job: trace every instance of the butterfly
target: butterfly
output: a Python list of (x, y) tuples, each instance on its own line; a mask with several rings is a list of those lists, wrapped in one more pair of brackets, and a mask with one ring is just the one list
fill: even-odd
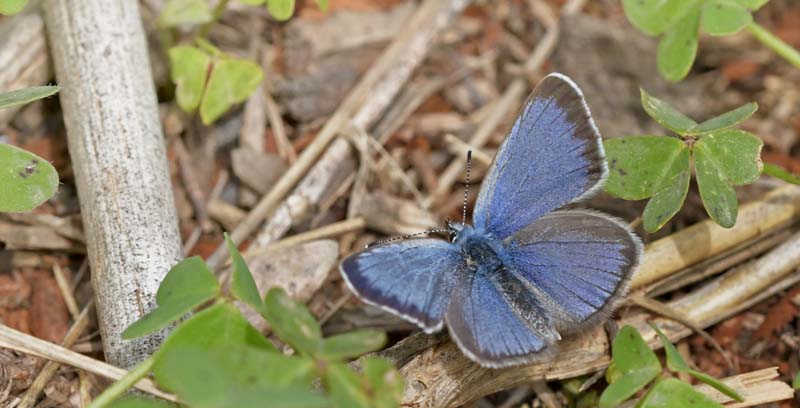
[(483, 182), (473, 213), (473, 224), (447, 222), (450, 241), (432, 238), (407, 239), (370, 247), (346, 258), (340, 263), (340, 272), (351, 290), (363, 300), (380, 307), (416, 324), (428, 333), (438, 332), (446, 324), (451, 337), (467, 357), (484, 367), (498, 368), (540, 361), (565, 336), (576, 335), (606, 319), (626, 292), (628, 283), (642, 256), (642, 243), (624, 222), (600, 212), (561, 208), (585, 199), (600, 189), (608, 173), (601, 137), (580, 89), (565, 75), (554, 73), (545, 77), (535, 88), (498, 151)]

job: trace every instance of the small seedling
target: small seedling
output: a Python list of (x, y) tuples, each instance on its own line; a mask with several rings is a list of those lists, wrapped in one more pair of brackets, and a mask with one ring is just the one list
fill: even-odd
[(176, 86), (176, 98), (179, 106), (186, 112), (194, 112), (199, 106), (200, 116), (204, 124), (208, 125), (217, 119), (235, 104), (245, 101), (257, 88), (263, 79), (263, 72), (258, 65), (248, 60), (235, 58), (223, 53), (205, 41), (199, 40), (200, 47), (184, 46), (173, 47), (169, 51), (171, 77)]
[[(361, 362), (361, 372), (354, 371), (346, 361), (381, 348), (387, 340), (383, 332), (368, 329), (349, 332), (325, 338), (317, 321), (304, 304), (292, 301), (282, 289), (270, 289), (262, 300), (246, 263), (230, 239), (225, 236), (232, 259), (232, 275), (229, 293), (225, 293), (204, 262), (198, 257), (188, 258), (171, 269), (159, 288), (157, 295), (157, 308), (123, 332), (123, 338), (134, 338), (156, 331), (173, 323), (190, 312), (196, 313), (178, 325), (154, 356), (132, 371), (134, 377), (121, 379), (119, 384), (131, 384), (150, 371), (159, 387), (176, 394), (187, 406), (194, 408), (231, 407), (255, 408), (266, 406), (294, 407), (389, 408), (397, 407), (404, 388), (403, 380), (389, 361), (379, 358), (364, 358)], [(233, 301), (239, 301), (259, 312), (269, 323), (276, 336), (294, 350), (293, 355), (285, 355), (276, 350), (275, 346), (249, 323), (235, 306)], [(92, 407), (111, 406), (115, 408), (163, 408), (162, 403), (140, 398), (127, 398), (111, 402), (127, 388), (113, 386), (96, 399)], [(323, 386), (316, 390), (312, 385), (318, 381)], [(210, 304), (207, 308), (198, 311), (198, 306)]]
[(759, 177), (763, 167), (760, 156), (763, 143), (756, 135), (734, 128), (757, 110), (756, 103), (749, 103), (699, 124), (663, 101), (651, 96), (642, 89), (641, 102), (645, 110), (656, 122), (675, 133), (678, 137), (656, 136), (631, 136), (611, 139), (604, 141), (610, 172), (606, 188), (610, 194), (629, 200), (650, 199), (642, 215), (645, 231), (656, 232), (679, 211), (684, 201), (688, 191), (693, 160), (702, 201), (710, 217), (721, 226), (729, 228), (735, 224), (738, 211), (738, 201), (733, 187), (751, 183)]
[[(656, 379), (655, 385), (649, 389), (636, 406), (640, 408), (675, 407), (712, 408), (722, 408), (722, 405), (696, 390), (691, 385), (677, 379), (663, 376), (662, 367), (655, 353), (651, 350), (638, 331), (631, 326), (625, 326), (618, 333), (612, 345), (612, 361), (606, 372), (606, 379), (609, 384), (600, 397), (599, 408), (613, 408), (630, 398)], [(691, 369), (669, 340), (655, 325), (651, 325), (658, 335), (665, 349), (668, 369), (673, 372), (684, 372), (689, 374), (735, 400), (740, 402), (744, 400), (737, 392), (718, 380), (701, 372)]]
[(705, 32), (713, 36), (731, 35), (746, 28), (760, 41), (800, 69), (800, 53), (753, 21), (752, 13), (764, 5), (768, 0), (633, 0), (623, 0), (623, 9), (630, 22), (641, 31), (650, 36), (661, 36), (657, 51), (658, 69), (666, 79), (677, 82), (683, 79), (688, 73), (695, 59), (698, 46), (698, 36), (700, 28)]
[[(21, 212), (31, 210), (50, 198), (55, 194), (59, 181), (57, 171), (48, 161), (32, 153), (9, 144), (0, 143), (0, 199), (0, 212)], [(60, 90), (60, 86), (42, 86), (22, 89), (0, 94), (0, 109), (23, 105), (55, 94)]]

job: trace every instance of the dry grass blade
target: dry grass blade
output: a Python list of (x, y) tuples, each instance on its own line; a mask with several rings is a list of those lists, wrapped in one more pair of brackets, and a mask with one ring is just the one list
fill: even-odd
[[(93, 359), (68, 349), (17, 331), (0, 324), (0, 347), (7, 348), (87, 371), (106, 378), (117, 380), (126, 375), (127, 371), (98, 360)], [(135, 384), (135, 388), (161, 398), (175, 402), (179, 400), (173, 395), (159, 390), (151, 380), (143, 379)]]

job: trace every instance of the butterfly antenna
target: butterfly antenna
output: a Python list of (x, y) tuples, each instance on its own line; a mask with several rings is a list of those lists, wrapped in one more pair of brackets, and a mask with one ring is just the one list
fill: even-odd
[(402, 240), (418, 237), (418, 236), (429, 235), (433, 233), (450, 233), (449, 229), (443, 228), (438, 228), (412, 234), (389, 238), (375, 241), (366, 245), (366, 249), (367, 248), (392, 242)]
[(470, 149), (467, 153), (466, 170), (465, 188), (464, 195), (464, 199), (462, 211), (462, 225), (466, 225), (467, 209), (468, 202), (470, 183), (471, 164), (472, 156), (472, 152)]

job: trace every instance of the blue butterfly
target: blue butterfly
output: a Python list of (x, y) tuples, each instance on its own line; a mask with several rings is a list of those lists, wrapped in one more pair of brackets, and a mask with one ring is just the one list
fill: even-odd
[(429, 333), (439, 331), (446, 322), (451, 337), (467, 357), (485, 367), (504, 367), (538, 361), (558, 348), (556, 344), (563, 336), (575, 335), (607, 318), (627, 289), (627, 284), (642, 255), (642, 242), (623, 222), (602, 213), (584, 210), (557, 210), (564, 206), (585, 199), (600, 188), (608, 173), (601, 139), (580, 89), (566, 76), (555, 73), (547, 76), (536, 87), (500, 148), (483, 183), (473, 214), (474, 225), (447, 223), (452, 242), (429, 238), (411, 239), (370, 247), (343, 260), (339, 268), (350, 289), (366, 302), (377, 305), (416, 324)]

